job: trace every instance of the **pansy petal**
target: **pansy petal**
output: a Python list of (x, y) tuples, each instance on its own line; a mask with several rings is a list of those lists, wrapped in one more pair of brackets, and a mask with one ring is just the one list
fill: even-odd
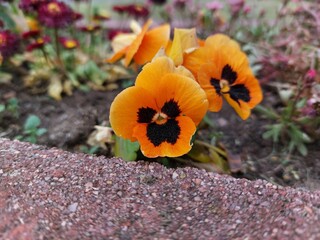
[(180, 116), (174, 119), (168, 120), (167, 125), (164, 124), (162, 125), (139, 124), (134, 128), (133, 135), (136, 139), (137, 138), (140, 144), (142, 153), (146, 156), (151, 158), (160, 157), (177, 157), (183, 155), (187, 153), (192, 149), (191, 140), (196, 130), (196, 127), (193, 121), (188, 117), (184, 116)]
[(137, 77), (135, 84), (136, 86), (140, 86), (152, 92), (155, 97), (157, 92), (155, 92), (158, 87), (158, 84), (164, 74), (168, 73), (172, 73), (175, 72), (175, 67), (173, 62), (170, 58), (166, 57), (159, 57), (155, 59), (150, 63), (147, 63)]
[(180, 65), (183, 63), (183, 59), (184, 53), (189, 52), (194, 49), (199, 47), (195, 28), (189, 29), (183, 29), (175, 28), (174, 33), (174, 37), (170, 51), (169, 55), (168, 55), (174, 62), (176, 66)]
[(225, 47), (233, 49), (240, 50), (240, 45), (235, 41), (226, 35), (222, 34), (216, 34), (211, 36), (210, 36), (205, 40), (205, 44), (204, 44), (208, 49), (212, 49), (213, 51), (220, 50), (222, 47), (222, 45), (225, 49)]
[(156, 55), (160, 48), (165, 48), (169, 40), (170, 34), (170, 25), (166, 24), (163, 25), (155, 28), (147, 32), (144, 37), (138, 50), (134, 56), (134, 60), (137, 64), (142, 65), (152, 60), (155, 55)]
[(127, 47), (133, 42), (137, 35), (133, 33), (122, 33), (117, 35), (116, 35), (113, 39), (111, 43), (112, 50), (116, 53), (126, 47)]
[(105, 60), (105, 62), (109, 63), (113, 63), (118, 61), (119, 60), (126, 54), (128, 47), (126, 47), (121, 50), (117, 52), (111, 57)]
[(263, 97), (262, 91), (259, 83), (257, 79), (252, 75), (247, 75), (246, 77), (246, 81), (242, 84), (249, 90), (250, 94), (250, 99), (248, 102), (248, 104), (251, 109), (253, 108), (262, 101)]
[(228, 44), (221, 46), (222, 47), (218, 50), (214, 51), (208, 49), (207, 51), (210, 55), (209, 60), (209, 62), (213, 63), (216, 67), (220, 69), (222, 75), (223, 68), (228, 67), (237, 74), (237, 83), (240, 79), (239, 76), (243, 74), (245, 75), (247, 74), (251, 74), (251, 71), (249, 61), (245, 53), (231, 43), (232, 44)]
[(152, 24), (152, 20), (149, 19), (143, 26), (141, 31), (134, 40), (129, 47), (125, 57), (125, 66), (128, 66), (133, 58), (134, 54), (135, 55), (139, 48), (145, 35), (147, 31), (151, 25)]
[(161, 80), (160, 85), (156, 90), (156, 96), (158, 96), (156, 100), (158, 106), (163, 106), (167, 102), (172, 99), (178, 104), (181, 114), (190, 117), (197, 126), (204, 116), (208, 108), (208, 102), (206, 94), (197, 82), (190, 78), (175, 73), (165, 74)]
[(245, 102), (241, 100), (238, 100), (238, 102), (231, 98), (232, 97), (228, 94), (223, 94), (223, 95), (226, 100), (230, 105), (237, 113), (241, 118), (241, 119), (245, 120), (250, 116), (251, 110), (248, 104), (248, 103)]
[(217, 112), (221, 110), (222, 106), (222, 98), (220, 86), (220, 78), (221, 72), (215, 65), (211, 64), (204, 64), (200, 67), (198, 75), (198, 81), (201, 87), (205, 92), (207, 96), (209, 102), (209, 106), (208, 109), (213, 112)]
[(142, 88), (137, 86), (133, 86), (126, 89), (119, 93), (116, 97), (111, 105), (109, 117), (111, 126), (116, 134), (126, 139), (133, 141), (137, 140), (132, 136), (134, 127), (138, 124), (138, 115), (139, 109), (146, 108), (150, 108), (159, 111), (156, 106), (155, 101), (152, 95), (146, 90)]
[(201, 65), (207, 63), (207, 53), (205, 48), (203, 47), (199, 47), (199, 48), (195, 50), (190, 53), (185, 54), (184, 57), (182, 65), (192, 72), (192, 73), (197, 79), (197, 74)]

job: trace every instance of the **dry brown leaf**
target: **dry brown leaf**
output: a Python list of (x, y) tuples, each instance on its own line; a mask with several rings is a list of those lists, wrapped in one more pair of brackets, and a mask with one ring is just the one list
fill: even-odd
[(55, 99), (56, 100), (61, 100), (61, 94), (63, 90), (63, 85), (61, 81), (61, 80), (58, 75), (53, 75), (50, 80), (50, 83), (48, 87), (48, 95)]

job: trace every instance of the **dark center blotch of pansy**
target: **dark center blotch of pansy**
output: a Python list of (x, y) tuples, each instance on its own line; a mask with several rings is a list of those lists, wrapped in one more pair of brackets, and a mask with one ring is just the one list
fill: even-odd
[(143, 108), (139, 108), (137, 115), (138, 119), (138, 123), (150, 123), (152, 120), (154, 116), (157, 112), (157, 111), (149, 107), (141, 107)]
[(160, 145), (162, 143), (167, 142), (173, 145), (176, 143), (180, 135), (181, 131), (181, 129), (179, 125), (177, 120), (173, 119), (168, 119), (166, 123), (162, 124), (158, 124), (155, 122), (148, 124), (147, 129), (147, 136), (151, 143), (156, 147)]
[(221, 91), (220, 80), (213, 78), (211, 78), (210, 82), (213, 87), (214, 87), (217, 94), (220, 95), (221, 95)]
[(229, 92), (231, 98), (239, 104), (239, 100), (241, 100), (245, 102), (249, 102), (250, 100), (251, 99), (249, 90), (244, 86), (246, 85), (240, 84), (236, 84), (238, 85), (231, 86)]
[(167, 115), (168, 117), (173, 118), (174, 118), (180, 115), (181, 111), (177, 102), (172, 99), (168, 101), (163, 105), (162, 109), (161, 107), (161, 112)]
[(231, 66), (227, 64), (227, 65), (224, 66), (222, 70), (221, 79), (227, 80), (228, 81), (230, 85), (234, 83), (236, 81), (237, 77), (237, 73), (234, 71), (233, 70)]

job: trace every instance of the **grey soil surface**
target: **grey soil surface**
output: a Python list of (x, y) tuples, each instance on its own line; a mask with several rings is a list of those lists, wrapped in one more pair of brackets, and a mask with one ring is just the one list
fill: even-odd
[(229, 177), (191, 168), (168, 169), (156, 163), (140, 162), (127, 163), (119, 159), (110, 159), (82, 154), (71, 153), (54, 148), (50, 149), (40, 146), (0, 138), (0, 239), (249, 239), (320, 239), (320, 192), (277, 186), (262, 180), (254, 181)]

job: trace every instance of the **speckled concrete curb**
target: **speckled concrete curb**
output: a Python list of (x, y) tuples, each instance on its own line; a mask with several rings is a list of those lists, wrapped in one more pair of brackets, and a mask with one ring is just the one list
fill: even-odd
[(58, 149), (49, 149), (45, 147), (0, 138), (0, 239), (249, 239), (320, 239), (320, 192), (311, 192), (303, 189), (283, 188), (264, 181), (250, 181), (206, 172), (191, 168), (177, 169), (168, 169), (156, 163), (139, 162), (127, 163), (119, 159), (110, 159), (66, 152)]

